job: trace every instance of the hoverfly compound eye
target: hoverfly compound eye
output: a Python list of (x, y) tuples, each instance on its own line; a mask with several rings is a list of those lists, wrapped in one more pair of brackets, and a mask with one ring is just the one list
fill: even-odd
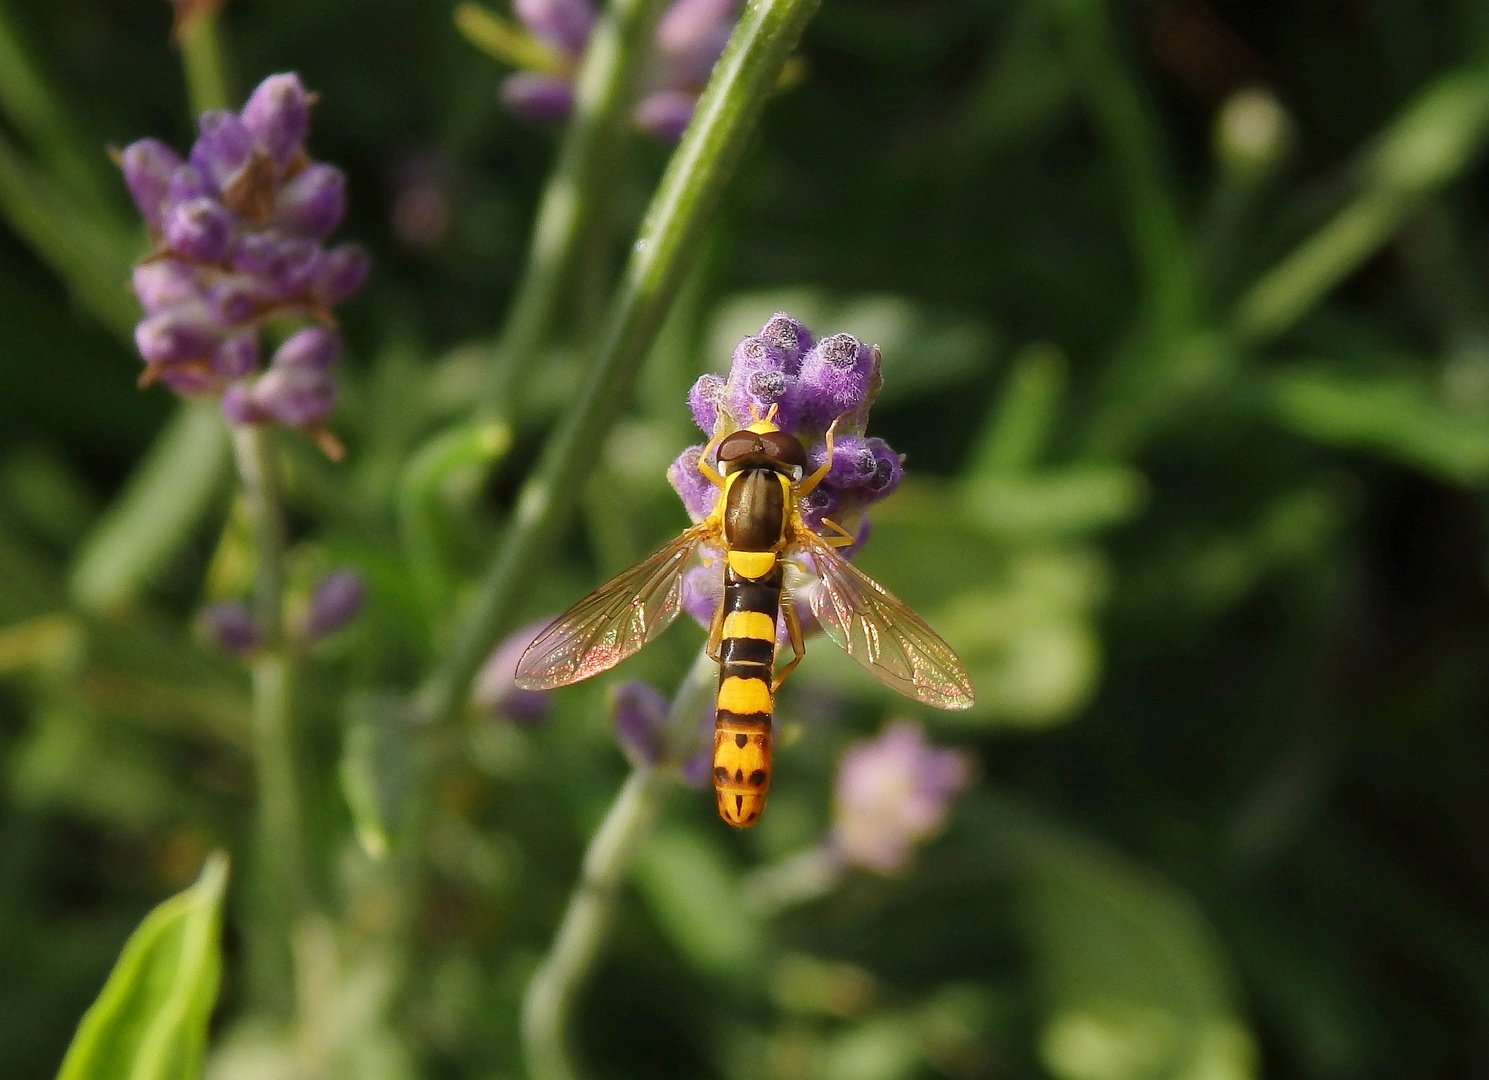
[(775, 462), (805, 470), (807, 463), (807, 452), (801, 442), (789, 433), (782, 431), (776, 431), (759, 436), (761, 446), (767, 456)]
[(758, 450), (760, 437), (746, 428), (729, 435), (722, 440), (717, 451), (717, 459), (720, 464), (736, 461)]

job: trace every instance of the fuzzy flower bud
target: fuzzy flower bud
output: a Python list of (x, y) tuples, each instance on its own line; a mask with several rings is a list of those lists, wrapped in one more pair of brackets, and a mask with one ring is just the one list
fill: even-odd
[(577, 56), (583, 52), (597, 18), (595, 7), (589, 0), (513, 0), (514, 12), (533, 34), (551, 46), (571, 56)]
[(633, 680), (618, 687), (612, 692), (611, 700), (616, 736), (624, 754), (633, 767), (642, 768), (653, 766), (661, 759), (663, 728), (669, 712), (669, 703), (665, 696), (645, 683)]
[(871, 348), (848, 334), (836, 334), (822, 340), (802, 357), (794, 404), (801, 424), (810, 427), (824, 427), (838, 417), (851, 413), (864, 403), (876, 370), (875, 357)]
[(248, 161), (253, 149), (253, 136), (238, 115), (228, 110), (210, 110), (201, 114), (198, 122), (200, 134), (190, 151), (190, 164), (219, 192)]
[(325, 238), (339, 223), (345, 211), (345, 175), (340, 169), (324, 164), (313, 164), (282, 185), (277, 193), (274, 209), (274, 220), (283, 229), (319, 240)]
[(647, 95), (637, 105), (634, 114), (635, 125), (642, 131), (664, 142), (675, 142), (679, 140), (690, 122), (697, 104), (697, 96), (683, 91), (665, 90)]
[(344, 569), (328, 575), (316, 589), (311, 598), (305, 619), (303, 635), (306, 640), (312, 641), (330, 635), (350, 622), (363, 607), (366, 597), (366, 589), (361, 577), (355, 571)]
[(159, 232), (163, 224), (163, 206), (168, 194), (172, 177), (182, 164), (180, 157), (169, 147), (159, 140), (148, 138), (133, 143), (124, 149), (121, 156), (121, 167), (126, 184), (134, 201), (152, 232)]
[(224, 257), (231, 241), (234, 222), (233, 216), (222, 204), (211, 198), (201, 197), (174, 205), (165, 221), (164, 231), (166, 241), (172, 252), (194, 262), (215, 263)]
[(322, 421), (334, 408), (338, 395), (337, 385), (328, 370), (309, 365), (271, 363), (270, 368), (254, 385), (250, 395), (250, 402), (259, 412), (288, 427), (310, 427)]
[(164, 365), (199, 359), (208, 354), (216, 345), (219, 335), (219, 327), (211, 318), (205, 307), (197, 304), (183, 304), (150, 316), (140, 322), (135, 329), (135, 342), (142, 356), (151, 364)]
[(877, 739), (857, 742), (844, 754), (835, 783), (835, 818), (832, 834), (832, 846), (846, 861), (877, 873), (892, 874), (907, 867), (916, 845), (937, 832), (944, 823), (951, 798), (971, 780), (971, 761), (960, 751), (937, 748), (927, 743), (920, 726), (908, 720), (888, 725)]
[(332, 249), (324, 255), (319, 264), (319, 275), (312, 286), (312, 297), (323, 307), (332, 307), (341, 302), (361, 287), (370, 270), (370, 259), (365, 250), (354, 244), (344, 244)]
[(505, 79), (500, 88), (500, 96), (503, 103), (511, 112), (527, 120), (537, 123), (550, 123), (564, 119), (572, 111), (574, 96), (574, 85), (568, 78), (539, 72), (518, 72)]
[(308, 133), (310, 99), (297, 74), (287, 73), (268, 77), (261, 82), (251, 95), (242, 112), (242, 124), (253, 140), (258, 143), (281, 168), (301, 149)]
[(201, 632), (210, 642), (223, 651), (232, 655), (241, 656), (253, 650), (259, 642), (250, 611), (244, 603), (237, 601), (223, 601), (208, 605), (199, 613), (197, 621)]

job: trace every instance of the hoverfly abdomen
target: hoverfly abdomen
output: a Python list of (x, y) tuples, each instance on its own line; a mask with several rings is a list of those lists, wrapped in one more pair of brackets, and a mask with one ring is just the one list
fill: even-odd
[(717, 697), (713, 772), (719, 812), (725, 821), (736, 827), (751, 827), (762, 813), (771, 775), (772, 678), (776, 644), (776, 625), (783, 585), (783, 568), (779, 562), (760, 579), (746, 578), (731, 568), (726, 571), (720, 651), (720, 677)]

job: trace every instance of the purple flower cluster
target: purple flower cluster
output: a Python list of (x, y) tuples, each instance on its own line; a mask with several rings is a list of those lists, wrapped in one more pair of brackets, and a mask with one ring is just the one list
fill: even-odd
[(832, 850), (846, 862), (880, 873), (895, 873), (908, 865), (916, 845), (938, 831), (945, 821), (951, 798), (971, 781), (972, 764), (964, 752), (929, 745), (920, 726), (908, 720), (888, 725), (876, 739), (857, 742), (844, 753), (835, 781), (835, 815), (831, 843)]
[[(149, 230), (153, 252), (134, 269), (133, 285), (146, 314), (135, 330), (136, 343), (147, 365), (141, 385), (160, 380), (186, 396), (222, 395), (229, 420), (316, 429), (335, 403), (336, 385), (329, 370), (340, 349), (329, 310), (360, 287), (370, 267), (364, 250), (350, 243), (328, 248), (323, 243), (345, 213), (345, 177), (336, 167), (310, 161), (304, 149), (312, 100), (295, 73), (267, 77), (254, 91), (241, 113), (214, 109), (199, 116), (199, 136), (185, 161), (160, 140), (144, 139), (129, 145), (120, 156), (124, 178)], [(260, 327), (265, 320), (286, 316), (317, 319), (324, 324), (298, 332), (273, 354), (266, 372), (260, 375)]]
[[(803, 521), (816, 532), (830, 533), (822, 523), (826, 517), (858, 538), (849, 555), (868, 538), (867, 507), (893, 492), (902, 479), (902, 459), (884, 440), (864, 435), (871, 406), (881, 387), (879, 350), (845, 333), (817, 339), (798, 321), (779, 312), (755, 335), (743, 339), (735, 348), (728, 377), (703, 374), (689, 391), (689, 406), (699, 427), (712, 437), (723, 425), (732, 430), (775, 408), (775, 424), (798, 438), (808, 450), (808, 472), (819, 468), (826, 460), (825, 432), (836, 421), (832, 462), (823, 482), (801, 500)], [(667, 476), (695, 523), (712, 512), (720, 494), (697, 467), (703, 444), (689, 447), (670, 465)], [(719, 598), (721, 583), (717, 569), (701, 568), (689, 572), (683, 603), (706, 627)], [(798, 603), (798, 612), (807, 620), (807, 604)]]
[[(690, 121), (699, 96), (733, 29), (739, 0), (674, 0), (657, 24), (653, 51), (646, 75), (646, 89), (632, 116), (637, 128), (665, 141), (677, 141)], [(506, 78), (500, 93), (509, 110), (536, 121), (554, 121), (566, 117), (573, 107), (574, 85), (573, 76), (598, 16), (591, 0), (514, 0), (514, 12), (531, 34), (551, 50), (554, 59), (550, 71), (524, 70)]]

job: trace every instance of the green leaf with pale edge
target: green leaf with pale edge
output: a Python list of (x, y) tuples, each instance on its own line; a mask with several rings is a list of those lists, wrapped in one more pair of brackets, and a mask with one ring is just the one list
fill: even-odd
[(220, 935), (221, 911), (228, 874), (228, 859), (217, 852), (208, 859), (195, 885), (156, 906), (129, 939), (100, 995), (83, 1018), (58, 1074), (58, 1080), (188, 1080), (201, 1074), (208, 1022), (218, 991), (221, 970)]

